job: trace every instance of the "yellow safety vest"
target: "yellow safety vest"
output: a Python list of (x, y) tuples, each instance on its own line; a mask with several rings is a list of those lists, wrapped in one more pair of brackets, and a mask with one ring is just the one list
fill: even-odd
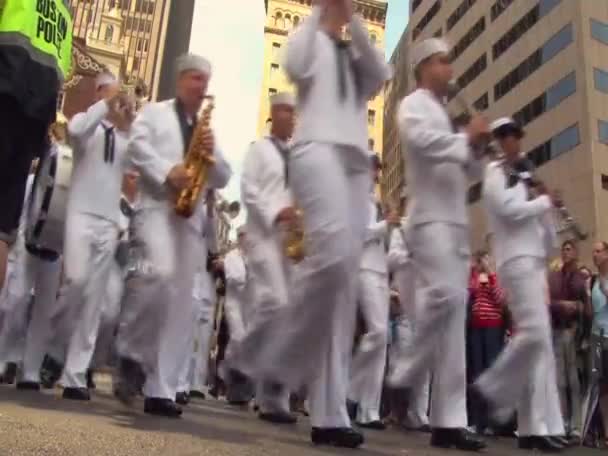
[(73, 22), (67, 0), (0, 0), (0, 45), (17, 45), (27, 50), (31, 58), (39, 63), (56, 69), (62, 81), (69, 72), (71, 61)]

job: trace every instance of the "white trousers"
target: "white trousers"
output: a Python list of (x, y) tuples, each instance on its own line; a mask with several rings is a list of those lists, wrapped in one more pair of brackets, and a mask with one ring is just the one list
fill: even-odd
[(65, 387), (86, 388), (86, 372), (91, 363), (95, 348), (110, 274), (118, 241), (119, 229), (115, 222), (91, 214), (73, 213), (68, 215), (66, 226), (65, 253), (65, 274), (66, 286), (65, 295), (66, 305), (73, 311), (74, 327), (68, 346), (65, 365), (61, 383)]
[(189, 373), (189, 390), (202, 392), (207, 384), (207, 380), (209, 363), (209, 356), (211, 339), (213, 332), (214, 323), (215, 303), (208, 299), (203, 299), (200, 303), (199, 315), (196, 322), (194, 332), (194, 345), (195, 349), (191, 361)]
[(436, 428), (463, 428), (467, 426), (466, 400), (466, 369), (465, 328), (467, 307), (467, 284), (470, 254), (468, 232), (465, 226), (442, 223), (428, 223), (410, 228), (412, 260), (416, 273), (416, 308), (414, 341), (396, 365), (389, 382), (396, 386), (415, 387), (428, 381), (429, 368), (433, 373), (430, 425)]
[(373, 271), (363, 270), (359, 272), (359, 297), (358, 301), (366, 326), (366, 332), (361, 339), (360, 344), (353, 358), (351, 369), (351, 378), (349, 398), (353, 401), (358, 403), (358, 414), (356, 419), (358, 423), (368, 423), (380, 420), (380, 405), (386, 365), (388, 337), (389, 305), (389, 297), (390, 293), (387, 275)]
[[(396, 331), (396, 338), (394, 342), (391, 355), (391, 365), (398, 364), (403, 353), (413, 349), (417, 300), (416, 299), (416, 288), (415, 271), (411, 262), (393, 272), (394, 282), (397, 286), (400, 298), (401, 315), (399, 316)], [(430, 424), (428, 415), (430, 395), (430, 371), (427, 370), (426, 374), (421, 377), (423, 381), (411, 387), (407, 414), (408, 424), (413, 427), (419, 427)]]
[(168, 204), (161, 208), (145, 209), (137, 212), (131, 221), (135, 240), (142, 245), (150, 267), (128, 278), (124, 295), (117, 338), (117, 350), (120, 355), (141, 363), (147, 376), (144, 391), (145, 397), (175, 400), (184, 359), (191, 355), (191, 344), (192, 326), (195, 319), (194, 307), (192, 303), (192, 293), (196, 268), (203, 256), (201, 234), (194, 230), (187, 220), (175, 215), (172, 207)]
[(497, 359), (493, 366), (482, 374), (476, 383), (480, 390), (497, 409), (498, 413), (507, 412), (513, 409), (513, 404), (517, 404), (518, 420), (518, 431), (520, 436), (547, 435), (548, 431), (546, 418), (547, 402), (553, 401), (559, 408), (559, 398), (556, 386), (548, 389), (548, 380), (552, 377), (555, 382), (555, 361), (549, 361), (548, 356), (553, 357), (553, 350), (549, 315), (545, 292), (546, 268), (542, 259), (530, 257), (520, 257), (511, 260), (499, 268), (498, 274), (505, 289), (509, 296), (509, 307), (512, 313), (516, 332), (511, 340)]
[[(56, 307), (57, 298), (62, 270), (61, 258), (53, 262), (44, 260), (28, 253), (27, 258), (26, 274), (28, 283), (34, 288), (34, 295), (30, 321), (28, 326), (23, 357), (23, 381), (40, 383), (39, 372), (50, 342), (53, 336), (53, 331), (51, 317)], [(27, 305), (27, 301), (23, 301), (22, 305)], [(27, 298), (29, 299), (29, 292)]]
[(241, 368), (255, 378), (278, 379), (294, 392), (310, 381), (309, 397), (311, 420), (313, 427), (349, 427), (350, 422), (346, 408), (350, 364), (356, 314), (356, 289), (364, 231), (369, 217), (367, 201), (371, 182), (368, 156), (361, 151), (328, 144), (310, 143), (294, 149), (289, 158), (289, 182), (296, 202), (303, 209), (307, 256), (294, 271), (290, 299), (292, 303), (277, 318), (268, 337), (275, 342), (261, 347), (257, 355), (245, 361)]

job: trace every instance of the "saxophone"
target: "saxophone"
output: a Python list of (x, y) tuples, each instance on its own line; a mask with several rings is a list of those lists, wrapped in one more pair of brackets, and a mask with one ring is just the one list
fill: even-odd
[(296, 209), (296, 220), (290, 224), (287, 228), (283, 243), (284, 255), (295, 263), (301, 262), (304, 258), (306, 253), (304, 243), (303, 213), (301, 209)]
[(182, 190), (179, 195), (175, 207), (175, 212), (182, 217), (187, 218), (192, 217), (201, 192), (206, 185), (210, 167), (215, 164), (215, 159), (212, 155), (212, 151), (204, 149), (202, 145), (204, 134), (210, 130), (211, 113), (214, 108), (214, 100), (213, 96), (206, 96), (209, 102), (202, 112), (201, 118), (194, 127), (192, 138), (189, 144), (184, 164), (188, 171), (191, 171), (194, 176), (190, 186)]

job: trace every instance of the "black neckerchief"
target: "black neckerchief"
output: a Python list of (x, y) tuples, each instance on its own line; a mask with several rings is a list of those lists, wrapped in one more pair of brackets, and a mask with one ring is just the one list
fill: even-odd
[(287, 147), (283, 146), (279, 140), (273, 136), (268, 136), (268, 138), (273, 144), (283, 159), (284, 163), (284, 169), (285, 187), (289, 186), (288, 185), (288, 155), (289, 151)]
[(347, 92), (348, 88), (347, 83), (347, 70), (348, 72), (347, 63), (344, 57), (346, 55), (349, 65), (351, 61), (349, 50), (350, 48), (350, 44), (344, 40), (338, 39), (328, 34), (327, 35), (334, 45), (336, 62), (338, 77), (338, 82), (340, 101), (343, 103), (347, 98), (348, 93)]
[(180, 127), (181, 132), (184, 145), (184, 155), (186, 154), (191, 140), (196, 122), (197, 120), (195, 115), (192, 120), (192, 124), (188, 123), (188, 117), (187, 117), (183, 103), (177, 98), (175, 100), (175, 109)]
[(114, 162), (115, 150), (115, 126), (107, 126), (103, 123), (101, 123), (104, 130), (105, 135), (104, 140), (104, 162), (111, 164)]

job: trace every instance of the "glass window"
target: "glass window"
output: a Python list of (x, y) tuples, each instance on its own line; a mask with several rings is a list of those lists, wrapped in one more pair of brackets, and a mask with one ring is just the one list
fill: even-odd
[(473, 5), (475, 4), (476, 0), (463, 0), (453, 13), (448, 17), (447, 22), (447, 31), (451, 30), (460, 20)]
[(591, 36), (597, 40), (605, 44), (608, 44), (608, 24), (603, 23), (594, 19), (591, 19)]
[(559, 81), (547, 90), (546, 95), (546, 111), (551, 109), (576, 91), (576, 77), (575, 72), (571, 72), (569, 75)]
[(273, 63), (272, 65), (271, 63), (270, 74), (271, 81), (275, 81), (277, 77), (279, 69), (279, 65)]
[(280, 58), (279, 57), (281, 46), (279, 43), (273, 43), (272, 46), (272, 58), (275, 62), (276, 61)]
[(453, 48), (450, 55), (450, 58), (452, 62), (460, 56), (485, 30), (485, 17), (482, 17), (458, 42)]
[(114, 30), (113, 25), (108, 25), (106, 28), (105, 32), (105, 36), (104, 39), (106, 43), (111, 43), (113, 40), (113, 34)]
[(375, 111), (373, 110), (368, 110), (368, 123), (370, 126), (374, 126), (375, 124)]
[(493, 5), (491, 8), (491, 20), (492, 22), (496, 20), (513, 2), (515, 0), (497, 0)]
[(553, 8), (561, 2), (561, 0), (540, 0), (539, 4), (539, 8), (540, 16), (542, 17), (549, 13)]
[(608, 93), (608, 72), (594, 67), (594, 80), (596, 89), (603, 92)]
[(599, 120), (598, 123), (599, 138), (600, 142), (605, 143), (603, 144), (608, 144), (608, 121)]
[(473, 103), (473, 106), (479, 111), (483, 111), (487, 109), (489, 105), (489, 99), (487, 91), (484, 95), (483, 95)]
[(412, 12), (416, 10), (420, 5), (422, 2), (422, 0), (414, 0), (411, 2), (412, 8)]
[(277, 92), (277, 90), (273, 88), (270, 88), (269, 91), (269, 96), (275, 95)]
[(545, 44), (542, 48), (542, 63), (546, 63), (548, 61), (573, 41), (573, 34), (572, 25), (568, 24), (550, 39)]
[(580, 143), (578, 124), (576, 124), (566, 129), (558, 134), (552, 138), (551, 143), (551, 157), (552, 159), (570, 150), (576, 146)]
[(437, 0), (433, 5), (421, 19), (414, 29), (413, 34), (414, 41), (418, 36), (431, 21), (434, 17), (439, 11), (441, 7), (441, 1)]

